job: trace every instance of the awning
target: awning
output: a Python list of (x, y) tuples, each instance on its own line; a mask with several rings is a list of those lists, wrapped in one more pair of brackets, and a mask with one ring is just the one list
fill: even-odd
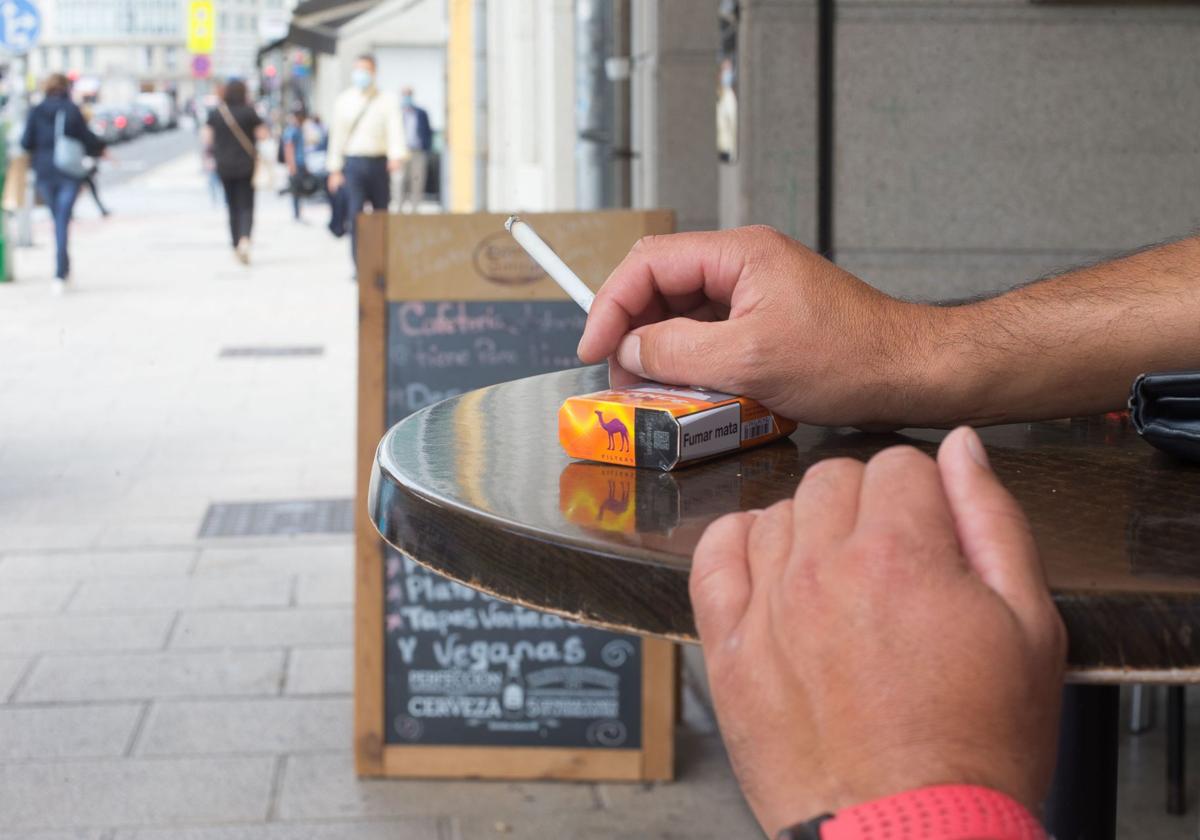
[(264, 54), (290, 45), (305, 48), (315, 53), (332, 54), (336, 51), (338, 28), (379, 4), (380, 0), (306, 0), (295, 7), (287, 35), (260, 48), (256, 53), (260, 64)]

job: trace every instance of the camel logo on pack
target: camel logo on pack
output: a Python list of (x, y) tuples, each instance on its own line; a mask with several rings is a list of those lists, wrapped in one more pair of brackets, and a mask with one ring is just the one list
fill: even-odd
[(620, 451), (627, 452), (630, 448), (628, 430), (624, 423), (617, 417), (606, 422), (601, 411), (595, 410), (600, 425), (608, 434), (608, 450), (614, 450), (617, 446), (617, 437), (620, 437)]

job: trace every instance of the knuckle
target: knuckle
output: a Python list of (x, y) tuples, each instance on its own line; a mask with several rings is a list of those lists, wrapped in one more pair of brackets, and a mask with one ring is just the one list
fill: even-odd
[(744, 230), (750, 235), (766, 239), (776, 239), (784, 237), (778, 229), (771, 225), (762, 223), (747, 226)]
[(697, 544), (694, 554), (694, 562), (708, 565), (721, 559), (723, 552), (716, 547), (727, 544), (731, 537), (736, 534), (745, 521), (751, 514), (744, 512), (737, 512), (724, 515), (714, 520), (706, 527)]
[(667, 235), (659, 234), (648, 234), (640, 237), (635, 243), (630, 252), (642, 253), (652, 248), (663, 239)]
[(808, 467), (804, 475), (804, 479), (836, 480), (844, 476), (857, 472), (862, 468), (862, 464), (855, 459), (848, 457), (837, 457), (835, 458), (828, 458), (817, 462)]
[(743, 229), (746, 235), (747, 258), (752, 264), (765, 265), (777, 258), (785, 251), (796, 244), (794, 240), (771, 225), (763, 224), (756, 224)]
[(762, 528), (768, 522), (773, 524), (780, 518), (790, 514), (794, 503), (792, 498), (788, 497), (780, 500), (767, 507), (762, 515), (757, 519), (756, 528)]
[(885, 449), (876, 454), (870, 461), (875, 464), (890, 464), (894, 462), (898, 466), (908, 465), (913, 466), (922, 465), (927, 462), (932, 463), (932, 459), (911, 445), (897, 445)]

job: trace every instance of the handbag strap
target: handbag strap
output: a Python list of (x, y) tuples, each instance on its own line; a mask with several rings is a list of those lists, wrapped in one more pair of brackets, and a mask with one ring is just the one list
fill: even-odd
[(348, 147), (350, 141), (366, 113), (373, 103), (376, 93), (371, 91), (367, 96), (363, 105), (360, 109), (351, 123), (346, 135), (345, 143)]
[(229, 129), (247, 154), (253, 161), (257, 156), (255, 146), (238, 123), (224, 102), (218, 102), (218, 110)]

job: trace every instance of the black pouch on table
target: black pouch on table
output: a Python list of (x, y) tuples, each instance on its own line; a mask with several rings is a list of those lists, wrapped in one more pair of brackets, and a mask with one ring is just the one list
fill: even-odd
[(1143, 439), (1154, 446), (1177, 457), (1200, 463), (1200, 371), (1181, 371), (1177, 372), (1147, 373), (1139, 375), (1132, 385), (1129, 405), (1132, 422)]

